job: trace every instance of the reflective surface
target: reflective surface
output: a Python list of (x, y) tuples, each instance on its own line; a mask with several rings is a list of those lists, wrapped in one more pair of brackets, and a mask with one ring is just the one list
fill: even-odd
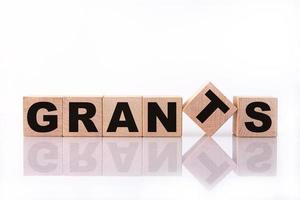
[(95, 138), (90, 137), (86, 138), (24, 138), (24, 175), (54, 175), (105, 176), (173, 176), (181, 175), (182, 161), (181, 138), (117, 138)]
[(49, 137), (41, 138), (36, 138), (32, 137), (24, 138), (24, 155), (23, 159), (25, 176), (123, 176), (182, 176), (182, 168), (186, 168), (189, 173), (204, 186), (210, 190), (226, 177), (229, 173), (234, 172), (239, 176), (276, 176), (277, 162), (277, 138), (242, 138), (232, 137), (232, 159), (213, 138), (202, 136), (182, 157), (182, 138), (98, 138), (88, 137), (74, 138), (70, 137), (58, 138)]
[[(297, 162), (289, 152), (291, 152), (286, 143), (287, 139), (271, 138), (240, 138), (228, 136), (201, 137), (193, 136), (187, 136), (180, 138), (141, 138), (63, 137), (31, 137), (23, 138), (20, 146), (11, 145), (2, 141), (3, 146), (12, 153), (1, 154), (1, 195), (9, 199), (10, 197), (19, 198), (25, 195), (29, 196), (28, 199), (59, 199), (63, 197), (83, 199), (92, 199), (111, 198), (123, 199), (124, 195), (127, 199), (160, 199), (162, 195), (168, 199), (183, 199), (187, 196), (192, 199), (197, 199), (203, 197), (210, 199), (218, 199), (223, 196), (227, 198), (238, 199), (246, 194), (248, 199), (261, 199), (261, 197), (273, 199), (272, 195), (279, 195), (288, 191), (293, 191), (292, 196), (297, 197), (297, 177), (299, 173), (297, 165), (290, 165)], [(14, 188), (18, 188), (18, 192), (14, 192)], [(294, 150), (294, 155), (298, 154)]]

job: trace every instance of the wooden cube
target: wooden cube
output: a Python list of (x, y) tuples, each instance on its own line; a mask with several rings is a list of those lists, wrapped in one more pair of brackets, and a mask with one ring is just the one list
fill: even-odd
[(103, 136), (142, 136), (142, 97), (103, 97)]
[(102, 97), (63, 97), (63, 136), (102, 136)]
[(62, 115), (62, 97), (23, 97), (23, 124), (24, 136), (42, 136), (46, 137), (53, 136), (63, 136)]
[(233, 124), (233, 134), (239, 137), (273, 137), (277, 136), (277, 98), (267, 97), (234, 97), (234, 103), (238, 110), (234, 115)]
[(235, 172), (240, 176), (275, 176), (277, 169), (277, 138), (274, 137), (270, 138), (245, 138), (233, 137), (233, 159), (237, 165)]
[(236, 107), (215, 87), (212, 83), (208, 83), (193, 96), (184, 103), (183, 107), (183, 111), (201, 128), (202, 128), (206, 135), (210, 136), (214, 134), (236, 111)]
[(222, 149), (211, 137), (203, 136), (188, 152), (184, 154), (183, 159), (183, 164), (187, 169), (190, 173), (194, 175), (196, 179), (209, 189), (213, 187), (224, 178), (225, 178), (227, 174), (234, 170), (236, 166), (232, 159), (225, 153)]
[(180, 137), (182, 134), (182, 97), (143, 97), (143, 136), (158, 137), (158, 136), (165, 137), (175, 136)]

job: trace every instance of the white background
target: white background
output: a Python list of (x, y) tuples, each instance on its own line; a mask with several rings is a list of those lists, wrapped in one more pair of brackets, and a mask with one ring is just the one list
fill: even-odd
[[(300, 118), (299, 112), (300, 29), (300, 2), (296, 0), (270, 0), (238, 1), (198, 0), (98, 1), (57, 0), (49, 1), (30, 1), (0, 0), (0, 89), (1, 93), (0, 126), (0, 199), (163, 199), (300, 199), (300, 142), (298, 125)], [(181, 176), (155, 177), (142, 176), (134, 177), (105, 177), (101, 176), (83, 177), (65, 177), (23, 176), (23, 164), (22, 97), (32, 95), (181, 95), (185, 100), (195, 92), (206, 81), (211, 81), (230, 99), (236, 95), (274, 96), (279, 98), (279, 128), (277, 140), (277, 176), (258, 176), (240, 177), (232, 172), (211, 190), (207, 190), (183, 166)], [(204, 133), (185, 116), (182, 143), (182, 154), (186, 153)], [(232, 158), (231, 119), (212, 137)]]

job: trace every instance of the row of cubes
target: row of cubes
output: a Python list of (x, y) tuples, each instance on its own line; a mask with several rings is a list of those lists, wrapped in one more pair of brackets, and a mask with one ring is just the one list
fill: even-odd
[(23, 101), (24, 105), (24, 132), (25, 136), (181, 136), (182, 132), (182, 97), (24, 97)]
[(176, 96), (154, 96), (150, 97), (134, 96), (76, 97), (24, 97), (23, 102), (23, 110), (24, 136), (134, 136), (167, 137), (174, 136), (178, 137), (182, 136), (182, 112), (192, 119), (204, 132), (207, 136), (212, 136), (229, 118), (233, 116), (233, 134), (240, 137), (272, 137), (277, 136), (277, 98), (271, 97), (247, 97), (235, 96), (232, 102), (221, 93), (212, 83), (208, 83), (182, 105), (182, 97)]

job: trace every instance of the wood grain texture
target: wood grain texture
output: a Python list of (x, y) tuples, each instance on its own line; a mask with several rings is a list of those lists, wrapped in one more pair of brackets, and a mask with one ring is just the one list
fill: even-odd
[[(154, 137), (180, 137), (182, 134), (182, 98), (180, 97), (143, 97), (143, 136)], [(157, 103), (157, 104), (163, 112), (166, 117), (170, 117), (172, 116), (168, 116), (168, 103), (176, 103), (176, 131), (168, 131), (157, 117), (156, 118), (156, 125), (157, 130), (154, 132), (150, 132), (148, 129), (148, 104), (150, 103)]]
[[(54, 136), (58, 137), (63, 135), (62, 114), (62, 97), (23, 97), (23, 128), (24, 136), (30, 136), (47, 137)], [(40, 102), (49, 102), (55, 105), (56, 109), (55, 111), (50, 111), (50, 112), (45, 109), (40, 109), (37, 113), (36, 119), (39, 124), (44, 126), (48, 125), (49, 122), (48, 122), (43, 119), (45, 114), (46, 115), (56, 115), (57, 117), (57, 127), (55, 130), (48, 132), (38, 132), (32, 129), (29, 125), (27, 120), (27, 116), (29, 108), (34, 104)]]
[[(104, 96), (103, 101), (103, 136), (108, 136), (117, 137), (124, 136), (131, 137), (135, 137), (142, 136), (143, 129), (142, 128), (142, 97), (140, 96)], [(114, 132), (108, 132), (108, 128), (112, 118), (114, 112), (118, 103), (128, 103), (130, 110), (131, 114), (132, 114), (137, 130), (136, 132), (130, 132), (128, 128), (129, 127), (118, 127), (116, 131)], [(120, 118), (120, 122), (125, 120), (124, 114), (123, 112)]]
[[(102, 115), (103, 97), (64, 97), (63, 100), (63, 136), (92, 136), (102, 136)], [(94, 105), (96, 109), (96, 111), (95, 115), (91, 118), (90, 119), (94, 124), (97, 130), (96, 132), (89, 132), (86, 128), (83, 122), (79, 120), (78, 125), (78, 132), (70, 132), (69, 127), (69, 122), (70, 124), (69, 117), (69, 103), (71, 102), (85, 102), (90, 103)], [(82, 108), (83, 109), (79, 109), (79, 114), (83, 114), (87, 112), (86, 109)]]
[[(209, 83), (205, 85), (194, 95), (184, 103), (183, 108), (183, 112), (187, 114), (208, 136), (212, 136), (237, 110), (233, 103), (224, 96), (213, 84), (209, 82)], [(202, 123), (201, 121), (197, 119), (197, 115), (206, 108), (206, 107), (211, 101), (206, 95), (206, 94), (209, 90), (213, 92), (229, 109), (228, 110), (225, 114), (219, 109), (215, 110), (212, 114), (208, 119)]]
[[(277, 98), (269, 97), (243, 97), (235, 96), (233, 101), (238, 110), (235, 114), (233, 118), (233, 134), (237, 136), (238, 137), (276, 137), (277, 135)], [(267, 104), (268, 104), (271, 109), (270, 111), (262, 111), (261, 109), (257, 108), (256, 112), (262, 113), (267, 115), (271, 118), (272, 122), (272, 124), (270, 128), (266, 131), (262, 132), (253, 132), (248, 129), (245, 125), (245, 122), (252, 122), (258, 127), (262, 125), (262, 122), (259, 120), (253, 119), (246, 114), (246, 109), (249, 104), (255, 102), (263, 102)]]

